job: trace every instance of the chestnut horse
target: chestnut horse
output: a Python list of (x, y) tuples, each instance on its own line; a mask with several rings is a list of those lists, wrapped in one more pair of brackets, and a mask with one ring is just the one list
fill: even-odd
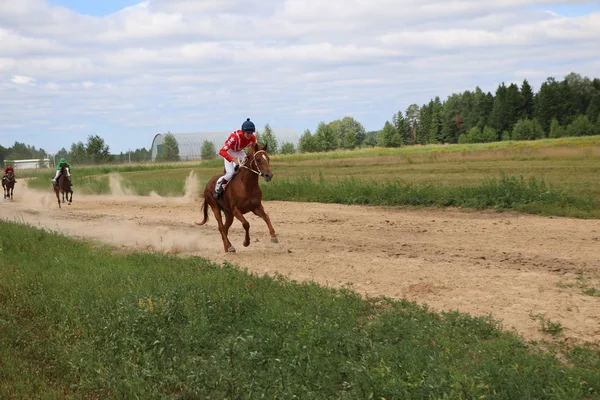
[[(262, 192), (259, 185), (259, 176), (263, 177), (268, 183), (272, 178), (273, 174), (270, 168), (270, 159), (266, 152), (268, 146), (261, 147), (258, 143), (251, 148), (247, 157), (241, 164), (237, 172), (228, 184), (219, 200), (214, 199), (216, 182), (221, 175), (217, 175), (210, 179), (204, 188), (203, 220), (196, 225), (204, 225), (208, 220), (208, 206), (210, 206), (216, 218), (223, 242), (225, 252), (236, 252), (228, 237), (228, 231), (233, 222), (234, 216), (241, 222), (245, 230), (245, 239), (243, 243), (245, 247), (250, 246), (249, 223), (243, 216), (250, 211), (264, 220), (268, 227), (272, 242), (278, 243), (278, 239), (269, 217), (261, 204)], [(225, 214), (225, 223), (223, 223), (221, 211)]]
[(69, 206), (72, 202), (73, 192), (71, 188), (71, 182), (70, 177), (67, 176), (66, 166), (63, 165), (61, 169), (61, 173), (58, 180), (58, 184), (53, 184), (53, 188), (58, 202), (59, 208), (61, 208), (61, 203), (59, 195), (59, 192), (62, 193), (62, 202), (65, 203), (65, 193)]
[(4, 193), (4, 199), (10, 198), (8, 199), (13, 200), (13, 195), (15, 183), (14, 171), (10, 170), (7, 173), (6, 177), (3, 177), (2, 181), (2, 185)]

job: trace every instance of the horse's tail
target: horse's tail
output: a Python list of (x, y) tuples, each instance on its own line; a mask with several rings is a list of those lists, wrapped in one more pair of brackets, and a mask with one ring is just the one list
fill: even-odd
[(204, 225), (208, 220), (208, 205), (206, 200), (205, 198), (203, 204), (202, 209), (203, 215), (203, 219), (201, 222), (197, 222), (194, 224), (199, 225)]

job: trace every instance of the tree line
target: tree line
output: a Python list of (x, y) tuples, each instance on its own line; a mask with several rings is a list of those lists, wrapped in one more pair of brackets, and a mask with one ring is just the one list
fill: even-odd
[(37, 159), (41, 161), (46, 158), (50, 158), (51, 162), (56, 161), (63, 157), (76, 164), (99, 164), (116, 163), (139, 162), (146, 162), (151, 160), (151, 152), (145, 148), (138, 149), (124, 153), (114, 154), (110, 152), (110, 147), (106, 144), (104, 139), (97, 135), (89, 135), (85, 143), (81, 141), (76, 142), (71, 145), (69, 150), (63, 147), (56, 154), (52, 155), (48, 154), (43, 148), (37, 149), (33, 146), (28, 145), (17, 141), (11, 146), (7, 148), (0, 145), (0, 165), (9, 163), (15, 160), (30, 159)]
[[(477, 87), (472, 91), (451, 94), (443, 101), (438, 96), (421, 106), (410, 104), (406, 110), (395, 113), (390, 121), (386, 121), (381, 130), (367, 132), (361, 123), (352, 117), (346, 117), (329, 122), (320, 122), (313, 133), (308, 129), (303, 132), (296, 146), (293, 142), (279, 142), (268, 123), (257, 135), (259, 142), (268, 145), (270, 154), (283, 154), (331, 151), (338, 149), (353, 149), (359, 147), (396, 147), (410, 145), (465, 143), (477, 143), (507, 140), (530, 140), (568, 136), (600, 135), (600, 78), (590, 79), (573, 72), (567, 75), (560, 81), (552, 77), (547, 78), (536, 93), (526, 79), (519, 85), (500, 83), (493, 94)], [(62, 148), (55, 156), (64, 157), (77, 164), (94, 164), (151, 161), (151, 152), (145, 148), (118, 154), (111, 154), (108, 146), (102, 138), (96, 135), (89, 135), (86, 144), (80, 141), (72, 144), (69, 150)], [(22, 159), (40, 159), (46, 157), (46, 151), (16, 141), (13, 146), (6, 148), (0, 146), (0, 161)], [(165, 135), (164, 152), (157, 157), (157, 161), (176, 161), (180, 160), (178, 144), (171, 132)], [(212, 142), (205, 140), (200, 147), (201, 159), (211, 159), (217, 157), (216, 148)]]
[(299, 140), (299, 152), (328, 151), (343, 148), (349, 149), (368, 146), (397, 147), (405, 145), (459, 143), (476, 143), (506, 140), (530, 140), (568, 136), (583, 136), (600, 134), (600, 78), (591, 79), (571, 72), (561, 82), (550, 76), (535, 94), (527, 79), (519, 85), (501, 83), (494, 93), (484, 92), (478, 87), (473, 91), (451, 94), (443, 103), (438, 96), (423, 105), (411, 104), (404, 112), (399, 111), (393, 115), (392, 120), (386, 122), (380, 131), (365, 132), (361, 124), (350, 117), (328, 123), (321, 122), (313, 134), (307, 129)]

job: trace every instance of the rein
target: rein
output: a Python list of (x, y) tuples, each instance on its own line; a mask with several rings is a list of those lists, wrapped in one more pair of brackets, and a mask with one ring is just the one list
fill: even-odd
[[(246, 166), (248, 159), (247, 157), (240, 165), (240, 167), (245, 168), (253, 172), (258, 175), (262, 175), (262, 172), (258, 166), (258, 164), (256, 160), (257, 155), (261, 152), (266, 154), (267, 153), (263, 150), (258, 150), (260, 151), (255, 152), (252, 159), (249, 164), (250, 164), (250, 166)], [(252, 163), (253, 162), (256, 169), (256, 170), (252, 169), (251, 165)]]

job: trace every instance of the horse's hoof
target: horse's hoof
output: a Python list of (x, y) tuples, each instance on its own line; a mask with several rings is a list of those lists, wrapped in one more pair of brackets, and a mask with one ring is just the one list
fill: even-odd
[(236, 250), (232, 245), (230, 248), (229, 246), (228, 252), (231, 253), (235, 253), (236, 251)]
[(279, 241), (277, 237), (272, 237), (271, 240), (272, 243), (279, 243)]
[(250, 241), (246, 242), (244, 242), (243, 245), (244, 247), (248, 247), (250, 245)]

